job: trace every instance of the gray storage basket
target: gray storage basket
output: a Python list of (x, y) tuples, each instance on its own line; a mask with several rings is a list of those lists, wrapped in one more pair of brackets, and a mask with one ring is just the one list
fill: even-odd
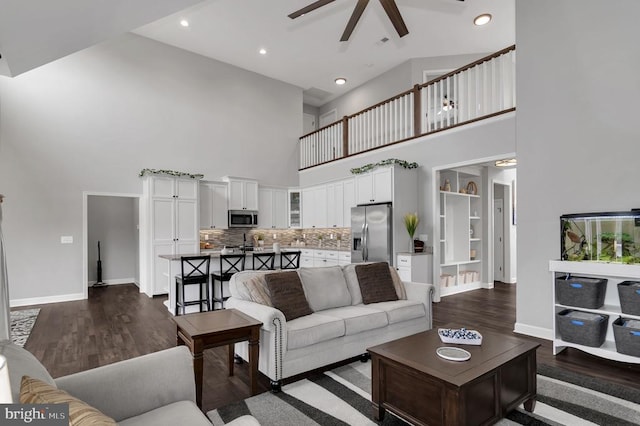
[(566, 275), (568, 276), (557, 277), (555, 286), (556, 298), (557, 303), (568, 306), (572, 306), (593, 309), (597, 309), (603, 306), (606, 292), (607, 279), (602, 279), (574, 276)]
[(566, 309), (556, 314), (557, 329), (564, 341), (592, 347), (600, 347), (605, 341), (608, 323), (608, 315), (585, 312), (574, 310)]
[(620, 317), (613, 322), (614, 337), (616, 344), (616, 350), (620, 353), (633, 356), (640, 357), (640, 321)]
[(640, 316), (640, 281), (624, 281), (618, 284), (618, 291), (622, 313), (632, 315), (636, 315)]

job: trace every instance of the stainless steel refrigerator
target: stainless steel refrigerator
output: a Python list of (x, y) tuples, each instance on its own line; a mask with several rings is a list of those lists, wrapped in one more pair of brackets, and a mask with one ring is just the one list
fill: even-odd
[(382, 262), (387, 262), (392, 266), (392, 212), (391, 203), (385, 204), (365, 205), (351, 208), (351, 262), (355, 263), (381, 261)]

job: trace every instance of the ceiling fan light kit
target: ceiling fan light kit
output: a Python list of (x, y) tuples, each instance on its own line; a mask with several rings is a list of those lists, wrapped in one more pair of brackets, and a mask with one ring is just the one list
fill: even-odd
[[(403, 37), (409, 33), (408, 29), (394, 0), (379, 0), (379, 1), (397, 32), (399, 37)], [(348, 41), (370, 0), (358, 0), (350, 18), (339, 41)], [(299, 10), (288, 15), (289, 18), (294, 19), (304, 15), (314, 10), (333, 2), (334, 0), (318, 0)]]

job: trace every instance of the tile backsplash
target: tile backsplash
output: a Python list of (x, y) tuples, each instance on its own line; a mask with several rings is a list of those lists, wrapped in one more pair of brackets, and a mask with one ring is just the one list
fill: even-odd
[(338, 240), (341, 249), (349, 247), (350, 233), (350, 228), (304, 229), (241, 229), (236, 228), (225, 230), (200, 230), (200, 241), (210, 243), (213, 249), (220, 249), (226, 246), (237, 246), (242, 245), (245, 237), (248, 245), (255, 245), (254, 237), (262, 235), (265, 247), (272, 246), (274, 242), (279, 242), (282, 247), (295, 246), (299, 243), (304, 242), (306, 246), (315, 247), (338, 248)]

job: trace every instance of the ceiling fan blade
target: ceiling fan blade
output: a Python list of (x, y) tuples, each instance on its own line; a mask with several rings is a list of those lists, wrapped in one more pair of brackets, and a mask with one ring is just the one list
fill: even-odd
[(394, 0), (379, 0), (384, 9), (397, 32), (400, 37), (406, 36), (409, 32), (404, 21)]
[(318, 0), (313, 3), (288, 15), (289, 18), (294, 19), (312, 11), (323, 6), (335, 1), (336, 0)]
[(369, 0), (359, 0), (355, 7), (350, 19), (347, 24), (340, 40), (341, 41), (348, 41), (348, 40), (365, 9), (368, 4)]

